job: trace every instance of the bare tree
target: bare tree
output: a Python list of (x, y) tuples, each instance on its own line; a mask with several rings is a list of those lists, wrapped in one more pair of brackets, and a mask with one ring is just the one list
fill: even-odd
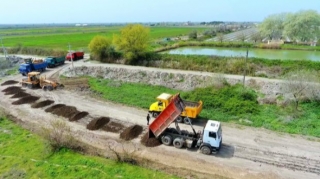
[(237, 39), (242, 42), (245, 42), (246, 38), (246, 35), (242, 32), (243, 33), (239, 33), (237, 36)]
[(251, 40), (255, 42), (254, 43), (260, 42), (262, 39), (261, 33), (259, 32), (257, 32), (253, 34), (252, 33)]
[(123, 162), (133, 164), (137, 164), (136, 155), (136, 151), (138, 150), (136, 146), (137, 145), (135, 145), (131, 143), (126, 145), (127, 144), (118, 143), (115, 141), (107, 143), (107, 146), (110, 152), (114, 155), (117, 162)]
[(225, 40), (224, 34), (222, 33), (218, 33), (217, 36), (218, 41), (221, 43)]
[(295, 110), (298, 110), (299, 104), (303, 99), (314, 100), (318, 100), (319, 98), (319, 80), (317, 74), (317, 72), (308, 70), (300, 70), (295, 72), (291, 72), (286, 75), (286, 81), (282, 86), (283, 91), (286, 93), (292, 94), (294, 98), (295, 106)]

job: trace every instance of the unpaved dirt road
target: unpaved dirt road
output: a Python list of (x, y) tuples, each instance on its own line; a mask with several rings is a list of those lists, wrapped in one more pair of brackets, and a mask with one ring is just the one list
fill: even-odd
[[(220, 153), (208, 156), (202, 154), (195, 150), (179, 149), (162, 145), (158, 147), (151, 148), (147, 148), (141, 145), (138, 138), (133, 140), (133, 144), (137, 145), (137, 152), (140, 156), (153, 161), (177, 168), (183, 168), (191, 171), (195, 171), (206, 174), (210, 178), (215, 175), (231, 178), (260, 178), (313, 179), (320, 178), (320, 142), (316, 142), (306, 139), (306, 137), (277, 133), (262, 129), (256, 128), (245, 127), (232, 124), (223, 124), (223, 146)], [(41, 96), (40, 100), (51, 99), (55, 101), (55, 104), (62, 103), (67, 105), (74, 106), (80, 111), (85, 111), (89, 112), (89, 116), (76, 122), (67, 122), (72, 128), (76, 137), (82, 141), (100, 149), (108, 150), (107, 145), (112, 141), (118, 141), (120, 135), (99, 130), (97, 131), (90, 131), (86, 129), (86, 125), (94, 116), (107, 116), (121, 120), (125, 125), (136, 124), (144, 126), (146, 130), (146, 117), (147, 111), (99, 100), (86, 95), (84, 93), (64, 90), (58, 90), (50, 92), (45, 92), (39, 89), (35, 90), (26, 89), (27, 92), (36, 96)], [(37, 128), (47, 125), (49, 121), (59, 118), (51, 113), (45, 113), (44, 108), (36, 109), (32, 109), (29, 104), (17, 105), (10, 105), (14, 100), (10, 96), (0, 92), (0, 107), (4, 109), (12, 115), (17, 117), (30, 126)], [(46, 76), (57, 76), (59, 70), (70, 68), (70, 62), (63, 66), (46, 72)], [(201, 130), (203, 124), (199, 121), (195, 121), (194, 126), (196, 130)], [(2, 80), (1, 82), (11, 79), (20, 80), (22, 76), (14, 76)], [(75, 65), (90, 65), (79, 60)], [(180, 124), (181, 128), (190, 129), (188, 125)], [(1, 91), (9, 86), (0, 86)], [(113, 66), (121, 67), (121, 65), (108, 65)], [(128, 68), (142, 68), (140, 67), (125, 67)], [(63, 120), (68, 121), (67, 119), (62, 118)]]

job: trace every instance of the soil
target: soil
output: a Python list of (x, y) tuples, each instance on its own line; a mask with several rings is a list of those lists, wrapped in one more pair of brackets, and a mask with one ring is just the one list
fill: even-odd
[(57, 104), (55, 105), (54, 105), (46, 109), (45, 108), (45, 112), (51, 112), (55, 110), (56, 109), (61, 108), (67, 106), (64, 104)]
[(97, 130), (104, 126), (106, 124), (110, 121), (110, 118), (108, 117), (100, 117), (95, 119), (94, 119), (91, 121), (90, 122), (87, 126), (87, 129), (92, 130)]
[(127, 128), (120, 134), (120, 138), (125, 140), (128, 141), (133, 139), (137, 137), (142, 133), (143, 129), (143, 127), (139, 125), (134, 125), (132, 126), (131, 126)]
[(42, 101), (35, 103), (30, 106), (33, 108), (39, 108), (43, 107), (48, 106), (54, 103), (54, 101), (52, 100), (45, 100), (43, 101)]
[(58, 108), (57, 108), (50, 112), (56, 115), (64, 117), (69, 119), (70, 118), (77, 113), (79, 113), (79, 111), (75, 108), (77, 107), (71, 106), (66, 106)]
[(89, 116), (89, 113), (84, 111), (76, 113), (68, 119), (70, 120), (68, 121), (77, 121), (87, 116), (88, 114)]
[(30, 94), (23, 91), (21, 91), (19, 92), (14, 94), (11, 98), (20, 98), (28, 96), (30, 96)]
[(141, 143), (142, 144), (147, 147), (155, 147), (161, 145), (161, 142), (157, 139), (154, 137), (150, 137), (149, 139), (149, 135), (148, 132), (144, 134), (140, 141)]
[(16, 94), (16, 93), (24, 91), (21, 87), (15, 86), (11, 86), (7, 88), (1, 91), (6, 93), (5, 94), (5, 95), (9, 95)]
[(1, 82), (1, 86), (8, 85), (16, 84), (20, 82), (13, 80), (8, 80), (6, 81), (2, 83)]
[(27, 96), (19, 99), (19, 100), (12, 102), (13, 105), (28, 104), (33, 103), (39, 99), (40, 99), (40, 97), (34, 96), (30, 96), (32, 95), (28, 96)]
[(120, 123), (119, 123), (112, 121), (110, 122), (106, 125), (104, 125), (101, 129), (108, 132), (118, 133), (122, 130), (123, 130), (124, 127), (125, 126)]

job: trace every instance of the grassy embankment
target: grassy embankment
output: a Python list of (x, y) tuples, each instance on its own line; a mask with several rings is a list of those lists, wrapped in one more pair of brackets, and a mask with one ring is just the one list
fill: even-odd
[[(232, 87), (227, 85), (223, 88), (219, 89), (215, 88), (210, 88), (198, 89), (188, 92), (183, 92), (159, 86), (155, 86), (144, 84), (117, 82), (109, 80), (105, 80), (94, 78), (90, 78), (89, 83), (91, 89), (101, 94), (104, 99), (120, 103), (131, 106), (143, 108), (147, 110), (150, 104), (155, 101), (156, 96), (163, 92), (172, 93), (172, 94), (180, 92), (183, 99), (195, 101), (202, 100), (204, 103), (203, 111), (201, 113), (201, 118), (218, 120), (220, 121), (240, 123), (247, 125), (266, 128), (272, 130), (296, 134), (300, 134), (320, 137), (320, 121), (319, 119), (320, 113), (319, 109), (320, 103), (315, 102), (303, 103), (300, 106), (299, 111), (295, 111), (292, 106), (280, 107), (273, 105), (259, 105), (256, 100), (258, 94), (251, 90), (243, 90), (243, 86), (237, 85)], [(250, 121), (244, 123), (238, 121)]]
[(88, 156), (80, 154), (64, 148), (56, 152), (52, 153), (49, 148), (48, 144), (42, 138), (23, 129), (6, 118), (0, 116), (0, 178), (98, 178), (104, 178), (108, 179), (121, 178), (128, 178), (126, 179), (137, 178), (145, 179), (154, 178), (178, 178), (163, 173), (124, 163), (119, 163), (109, 159), (105, 159), (100, 157)]

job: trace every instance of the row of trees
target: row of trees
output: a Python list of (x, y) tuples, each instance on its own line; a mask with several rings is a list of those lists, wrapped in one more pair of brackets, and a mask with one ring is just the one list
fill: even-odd
[(320, 35), (320, 14), (313, 10), (305, 10), (307, 11), (302, 11), (295, 13), (285, 13), (270, 15), (260, 24), (259, 29), (262, 35), (271, 39), (278, 39), (286, 37), (290, 38), (293, 41), (300, 42), (313, 41), (319, 39)]
[(120, 31), (120, 35), (114, 35), (112, 40), (111, 40), (104, 36), (95, 36), (91, 41), (88, 46), (89, 49), (93, 58), (98, 60), (109, 59), (114, 59), (119, 58), (123, 54), (126, 60), (126, 63), (130, 63), (136, 59), (140, 56), (147, 52), (148, 48), (149, 36), (149, 28), (143, 26), (139, 24), (134, 25), (130, 24), (125, 27)]

